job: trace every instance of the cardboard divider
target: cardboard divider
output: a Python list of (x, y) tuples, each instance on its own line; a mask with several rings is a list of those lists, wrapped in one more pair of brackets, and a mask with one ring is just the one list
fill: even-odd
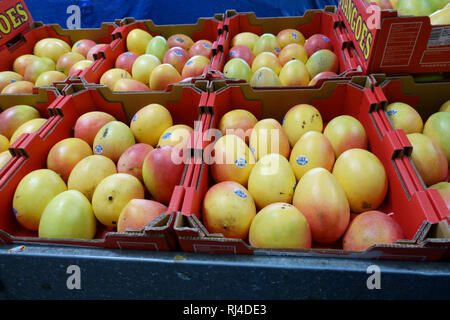
[[(211, 65), (211, 71), (218, 73), (231, 84), (242, 83), (246, 81), (244, 80), (226, 78), (222, 73), (223, 68), (228, 60), (233, 38), (239, 33), (244, 32), (252, 32), (259, 35), (266, 33), (271, 33), (276, 36), (281, 30), (290, 28), (298, 30), (307, 38), (314, 34), (319, 33), (326, 35), (331, 41), (335, 52), (339, 60), (339, 72), (337, 77), (322, 79), (314, 86), (319, 88), (323, 82), (331, 79), (350, 80), (352, 76), (361, 75), (363, 71), (358, 65), (348, 49), (347, 44), (349, 40), (341, 30), (341, 26), (337, 17), (335, 6), (328, 6), (321, 10), (307, 10), (303, 16), (291, 17), (257, 18), (253, 12), (243, 13), (238, 13), (233, 10), (227, 10), (224, 23), (225, 31), (219, 38), (216, 46), (223, 49), (217, 51), (213, 58), (213, 62)], [(309, 86), (297, 86), (294, 88), (304, 88)]]
[[(178, 187), (174, 190), (172, 199), (168, 206), (167, 212), (139, 230), (128, 230), (122, 233), (117, 232), (113, 229), (98, 225), (96, 237), (92, 240), (66, 239), (49, 239), (39, 238), (36, 232), (27, 230), (18, 223), (13, 214), (12, 201), (15, 190), (21, 179), (27, 174), (34, 170), (45, 168), (47, 155), (53, 145), (63, 139), (73, 137), (73, 128), (77, 119), (84, 113), (92, 111), (101, 111), (106, 112), (128, 125), (137, 111), (148, 104), (157, 103), (164, 105), (171, 113), (174, 125), (179, 124), (185, 124), (193, 126), (195, 121), (200, 121), (199, 106), (203, 91), (193, 85), (174, 85), (168, 92), (146, 92), (140, 93), (130, 92), (116, 93), (103, 86), (85, 86), (78, 84), (69, 85), (66, 96), (60, 96), (58, 100), (48, 107), (55, 113), (35, 134), (24, 134), (25, 138), (18, 146), (20, 153), (8, 164), (7, 169), (0, 177), (0, 231), (2, 238), (6, 243), (25, 242), (64, 244), (68, 245), (153, 250), (171, 250), (177, 247), (177, 242), (171, 227), (175, 217), (174, 213), (181, 208), (184, 191)], [(181, 182), (185, 179), (185, 173)]]
[(343, 30), (351, 41), (351, 51), (360, 66), (364, 74), (383, 73), (390, 75), (450, 72), (450, 43), (447, 36), (449, 25), (431, 25), (429, 16), (400, 16), (396, 10), (382, 10), (374, 1), (362, 0), (340, 0), (338, 8), (339, 19), (345, 27)]
[(195, 192), (186, 192), (182, 209), (176, 216), (174, 227), (181, 249), (190, 252), (226, 253), (237, 254), (277, 254), (319, 256), (334, 256), (338, 257), (372, 259), (429, 260), (440, 260), (446, 251), (440, 246), (425, 248), (417, 244), (417, 240), (439, 220), (432, 209), (433, 205), (425, 194), (409, 194), (407, 186), (412, 182), (399, 174), (399, 165), (404, 157), (402, 145), (394, 132), (388, 132), (374, 121), (374, 116), (379, 110), (378, 100), (372, 90), (357, 83), (343, 83), (328, 81), (320, 88), (304, 90), (300, 89), (282, 90), (254, 90), (249, 84), (227, 85), (209, 94), (208, 106), (202, 111), (211, 116), (210, 129), (217, 128), (218, 121), (227, 112), (233, 109), (244, 109), (253, 113), (258, 119), (275, 118), (281, 123), (285, 113), (295, 104), (306, 103), (314, 105), (321, 113), (324, 123), (339, 115), (347, 114), (356, 117), (364, 126), (369, 142), (369, 150), (377, 156), (384, 165), (389, 182), (388, 192), (383, 203), (378, 209), (391, 215), (402, 227), (406, 238), (389, 245), (375, 245), (364, 252), (343, 251), (340, 242), (328, 245), (314, 243), (312, 249), (292, 250), (271, 250), (254, 248), (245, 240), (224, 238), (222, 234), (211, 234), (201, 222), (202, 201), (208, 189), (214, 182), (205, 159), (215, 138), (205, 132), (203, 136), (204, 141), (201, 145), (204, 154), (203, 163), (194, 168), (199, 174), (192, 180), (191, 186)]

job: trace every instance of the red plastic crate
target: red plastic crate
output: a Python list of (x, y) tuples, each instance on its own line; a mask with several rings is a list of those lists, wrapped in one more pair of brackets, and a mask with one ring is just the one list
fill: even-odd
[[(224, 23), (224, 31), (215, 44), (214, 58), (211, 67), (211, 72), (216, 74), (216, 78), (226, 78), (228, 83), (245, 83), (245, 80), (231, 79), (225, 77), (222, 73), (223, 68), (228, 60), (229, 52), (231, 48), (231, 42), (235, 35), (242, 32), (252, 32), (259, 35), (266, 33), (271, 33), (276, 36), (281, 30), (290, 28), (298, 30), (307, 38), (316, 33), (321, 33), (327, 36), (331, 41), (335, 52), (339, 60), (339, 76), (330, 79), (350, 80), (352, 76), (358, 75), (362, 75), (362, 69), (358, 66), (357, 61), (351, 54), (351, 51), (346, 47), (349, 40), (341, 30), (341, 26), (336, 13), (336, 7), (332, 6), (328, 6), (323, 10), (307, 10), (303, 16), (293, 17), (257, 18), (253, 12), (247, 13), (238, 13), (232, 10), (227, 11)], [(320, 86), (326, 79), (320, 79), (315, 87)], [(294, 88), (306, 88), (309, 86), (297, 86)]]
[[(117, 26), (114, 22), (102, 23), (101, 27), (97, 29), (64, 29), (60, 26), (56, 24), (45, 25), (40, 22), (33, 22), (32, 17), (23, 0), (7, 0), (2, 1), (0, 11), (6, 11), (10, 8), (21, 6), (26, 13), (26, 21), (21, 15), (21, 25), (16, 28), (12, 28), (7, 35), (0, 33), (0, 54), (2, 58), (0, 61), (0, 71), (12, 71), (12, 67), (15, 59), (20, 56), (26, 54), (32, 54), (34, 46), (38, 41), (47, 38), (56, 38), (66, 41), (71, 47), (77, 41), (83, 39), (89, 39), (99, 43), (103, 43), (109, 45), (113, 38), (111, 34)], [(87, 81), (97, 83), (104, 72), (110, 68), (104, 58), (104, 54), (100, 52), (91, 66), (83, 71), (76, 73)]]
[[(170, 91), (164, 92), (129, 93), (113, 93), (108, 88), (101, 86), (86, 88), (81, 85), (72, 85), (69, 89), (66, 96), (62, 96), (49, 107), (55, 114), (35, 134), (25, 134), (18, 147), (19, 153), (9, 163), (8, 169), (0, 177), (0, 240), (7, 243), (20, 242), (49, 243), (83, 246), (154, 250), (171, 250), (177, 247), (177, 242), (171, 227), (174, 219), (174, 212), (179, 210), (184, 193), (180, 194), (177, 187), (168, 208), (166, 214), (159, 217), (140, 230), (130, 230), (121, 234), (98, 224), (97, 234), (94, 240), (62, 239), (45, 239), (37, 237), (37, 232), (28, 231), (20, 225), (14, 217), (12, 210), (12, 200), (17, 185), (24, 176), (34, 170), (45, 168), (47, 155), (52, 146), (63, 139), (73, 136), (73, 128), (77, 119), (84, 113), (92, 111), (102, 111), (111, 114), (118, 120), (128, 124), (135, 113), (143, 107), (151, 103), (158, 103), (164, 105), (171, 113), (174, 124), (187, 124), (193, 127), (199, 118), (199, 105), (202, 95), (206, 94), (193, 85), (178, 85), (172, 86)], [(184, 181), (185, 173), (180, 183)]]
[(233, 109), (244, 109), (250, 111), (259, 119), (274, 118), (281, 122), (289, 108), (300, 103), (308, 103), (314, 105), (321, 113), (324, 123), (339, 115), (345, 114), (354, 116), (364, 125), (369, 141), (369, 150), (379, 158), (385, 167), (389, 182), (388, 192), (385, 200), (379, 209), (387, 213), (392, 213), (393, 218), (402, 226), (406, 238), (391, 245), (376, 245), (363, 252), (342, 251), (340, 241), (329, 245), (313, 244), (313, 249), (295, 250), (270, 250), (253, 248), (246, 241), (224, 238), (222, 234), (210, 234), (201, 221), (201, 212), (202, 200), (209, 187), (214, 183), (210, 174), (208, 165), (203, 161), (193, 169), (200, 173), (193, 177), (190, 186), (194, 192), (185, 196), (182, 210), (178, 212), (174, 227), (181, 249), (190, 252), (228, 253), (237, 254), (287, 254), (313, 256), (331, 256), (351, 258), (375, 259), (422, 260), (440, 260), (445, 253), (445, 249), (439, 246), (426, 248), (417, 244), (418, 237), (434, 223), (439, 221), (428, 198), (423, 194), (410, 194), (405, 186), (411, 183), (408, 177), (402, 177), (398, 171), (398, 164), (404, 156), (404, 147), (394, 132), (388, 132), (374, 120), (379, 104), (372, 91), (352, 82), (347, 84), (328, 81), (320, 89), (260, 90), (253, 90), (248, 84), (230, 85), (211, 93), (204, 117), (205, 121), (203, 141), (196, 146), (207, 155), (207, 149), (211, 143), (206, 128), (216, 128), (219, 120), (227, 112)]
[(399, 16), (397, 10), (381, 10), (375, 1), (361, 0), (340, 0), (338, 11), (339, 19), (345, 26), (344, 30), (351, 41), (352, 54), (363, 69), (364, 74), (383, 73), (390, 75), (403, 74), (430, 73), (446, 72), (450, 71), (450, 41), (445, 36), (448, 31), (449, 25), (443, 26), (432, 26), (428, 16)]

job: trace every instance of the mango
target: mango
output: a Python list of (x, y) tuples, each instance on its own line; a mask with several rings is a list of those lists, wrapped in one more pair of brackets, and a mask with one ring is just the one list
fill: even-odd
[(124, 152), (130, 147), (135, 144), (135, 139), (131, 130), (127, 125), (122, 122), (118, 121), (111, 121), (106, 124), (99, 130), (94, 139), (93, 144), (94, 153), (105, 156), (109, 158), (116, 163), (122, 154)]
[(245, 187), (247, 186), (249, 176), (256, 161), (255, 157), (243, 140), (236, 135), (229, 134), (224, 136), (223, 136), (217, 140), (213, 147), (214, 157), (209, 160), (212, 160), (211, 169), (212, 176), (215, 182), (232, 181), (239, 183)]
[(277, 55), (279, 54), (281, 49), (277, 39), (276, 36), (270, 33), (263, 33), (255, 42), (253, 48), (253, 52), (255, 56), (262, 52), (271, 52)]
[(294, 193), (293, 204), (304, 215), (308, 222), (311, 230), (313, 240), (320, 243), (331, 243), (336, 241), (343, 235), (347, 228), (350, 220), (350, 207), (344, 191), (335, 177), (327, 170), (323, 168), (314, 168), (304, 174), (298, 183)]
[(343, 249), (350, 251), (364, 251), (374, 245), (391, 244), (398, 240), (404, 239), (403, 231), (400, 225), (391, 217), (380, 211), (367, 211), (356, 216), (351, 223), (343, 238)]
[(424, 183), (428, 186), (444, 181), (447, 177), (448, 171), (448, 161), (444, 152), (436, 142), (425, 134), (417, 133), (406, 135), (413, 147), (411, 158)]
[(260, 209), (272, 203), (279, 202), (284, 202), (291, 203), (294, 193), (294, 189), (296, 182), (296, 178), (292, 169), (287, 159), (283, 156), (279, 154), (274, 153), (263, 156), (254, 166), (250, 174), (248, 182), (248, 190), (252, 195), (258, 209)]
[(156, 147), (157, 144), (164, 131), (173, 125), (173, 119), (168, 109), (161, 105), (156, 103), (152, 103), (144, 107), (135, 113), (131, 121), (130, 126), (132, 132), (137, 141), (143, 143)]
[(354, 148), (346, 151), (339, 156), (336, 161), (332, 172), (341, 186), (344, 190), (352, 212), (358, 213), (377, 209), (383, 202), (387, 193), (388, 183), (386, 172), (382, 163), (374, 154), (366, 150)]
[(146, 54), (151, 54), (155, 56), (162, 62), (165, 54), (166, 52), (169, 48), (167, 42), (165, 38), (161, 36), (154, 36), (148, 43), (146, 47)]
[(323, 49), (315, 52), (311, 55), (306, 63), (306, 67), (310, 75), (311, 80), (317, 75), (323, 72), (331, 72), (338, 73), (339, 69), (339, 61), (335, 53), (327, 49)]
[(395, 129), (399, 129), (404, 130), (405, 134), (416, 133), (421, 133), (423, 129), (423, 121), (421, 117), (417, 111), (409, 105), (405, 103), (399, 102), (389, 104), (386, 108), (386, 113), (393, 125)]
[(288, 203), (276, 202), (265, 207), (257, 213), (250, 226), (249, 233), (249, 241), (252, 246), (256, 248), (300, 249), (310, 249), (312, 241), (310, 228), (308, 222), (302, 213), (294, 206)]
[(261, 67), (252, 75), (250, 81), (250, 85), (253, 87), (278, 87), (282, 86), (282, 84), (277, 74), (271, 69), (267, 67)]
[(250, 225), (256, 214), (256, 209), (254, 201), (251, 195), (246, 188), (238, 183), (231, 181), (225, 181), (215, 185), (208, 190), (203, 201), (202, 212), (202, 219), (208, 231), (212, 233), (221, 233), (227, 238), (233, 238), (245, 240), (248, 235)]
[(261, 159), (264, 155), (272, 153), (279, 153), (288, 159), (290, 152), (290, 147), (288, 138), (283, 128), (280, 123), (276, 120), (271, 118), (266, 118), (268, 119), (263, 119), (257, 122), (254, 126), (250, 136), (249, 146), (255, 156), (257, 160)]
[(116, 164), (110, 159), (101, 155), (91, 155), (78, 162), (72, 170), (68, 179), (67, 186), (69, 190), (75, 190), (80, 191), (90, 202), (97, 185), (105, 178), (113, 174), (117, 173)]
[(15, 191), (13, 199), (13, 211), (19, 223), (27, 229), (37, 231), (39, 227), (39, 223), (42, 215), (48, 203), (57, 195), (67, 190), (67, 186), (59, 175), (53, 171), (48, 169), (38, 169), (27, 174), (19, 183)]
[(288, 136), (289, 142), (292, 148), (297, 142), (305, 133), (309, 131), (313, 131), (322, 132), (323, 128), (323, 121), (320, 113), (314, 106), (307, 104), (299, 104), (290, 108), (286, 114), (283, 120), (282, 126)]
[(347, 150), (355, 148), (363, 149), (367, 149), (368, 141), (366, 133), (364, 128), (360, 122), (355, 118), (351, 116), (346, 115), (342, 115), (335, 118), (330, 121), (326, 127), (324, 131), (324, 135), (328, 138), (332, 145), (335, 153), (335, 157), (338, 158), (341, 154)]
[(287, 86), (307, 86), (310, 81), (310, 76), (308, 71), (305, 65), (302, 61), (294, 59), (286, 63), (282, 68), (279, 74), (280, 82), (281, 80), (282, 85)]
[(74, 190), (69, 190), (61, 193), (56, 196), (49, 202), (44, 211), (40, 220), (38, 233), (41, 238), (58, 238), (81, 239), (93, 239), (96, 233), (97, 223), (96, 219), (93, 213), (92, 207), (89, 201), (81, 192)]
[(440, 147), (447, 157), (447, 161), (450, 162), (450, 112), (438, 112), (431, 115), (426, 122), (422, 133), (434, 140)]
[(444, 103), (442, 105), (439, 110), (440, 112), (444, 111), (446, 112), (450, 112), (450, 100), (449, 100)]
[(293, 148), (289, 160), (298, 182), (305, 173), (311, 169), (320, 167), (330, 171), (332, 170), (335, 160), (335, 156), (333, 148), (329, 140), (322, 133), (314, 131), (309, 131), (302, 136), (297, 142)]
[(144, 187), (138, 179), (132, 175), (121, 173), (117, 173), (106, 177), (99, 183), (94, 192), (92, 199), (92, 208), (97, 219), (104, 225), (108, 227), (117, 227), (117, 225), (120, 214), (129, 201), (133, 199), (144, 199), (145, 193)]
[(2, 170), (2, 169), (12, 158), (12, 156), (9, 150), (1, 152), (0, 153), (0, 170)]
[(33, 133), (39, 130), (40, 127), (46, 123), (47, 119), (43, 118), (35, 118), (25, 122), (16, 129), (11, 137), (10, 141), (10, 145), (14, 145), (12, 144), (24, 133)]

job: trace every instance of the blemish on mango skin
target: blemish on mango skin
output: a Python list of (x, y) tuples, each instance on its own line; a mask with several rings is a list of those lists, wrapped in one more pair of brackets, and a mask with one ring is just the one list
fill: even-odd
[(372, 208), (372, 204), (370, 203), (368, 203), (364, 201), (362, 204), (362, 208), (367, 209), (368, 209)]

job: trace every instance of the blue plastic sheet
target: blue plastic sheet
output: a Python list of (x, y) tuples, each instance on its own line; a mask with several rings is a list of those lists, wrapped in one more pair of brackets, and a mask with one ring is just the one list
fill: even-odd
[(339, 0), (219, 0), (186, 0), (182, 1), (122, 0), (26, 0), (27, 5), (35, 21), (40, 21), (46, 24), (56, 23), (65, 28), (98, 28), (102, 22), (109, 22), (126, 17), (133, 17), (137, 20), (150, 19), (156, 24), (191, 24), (196, 23), (199, 17), (211, 17), (218, 13), (223, 13), (230, 8), (240, 12), (255, 12), (256, 17), (301, 16), (307, 9), (322, 9), (327, 5), (337, 5)]

